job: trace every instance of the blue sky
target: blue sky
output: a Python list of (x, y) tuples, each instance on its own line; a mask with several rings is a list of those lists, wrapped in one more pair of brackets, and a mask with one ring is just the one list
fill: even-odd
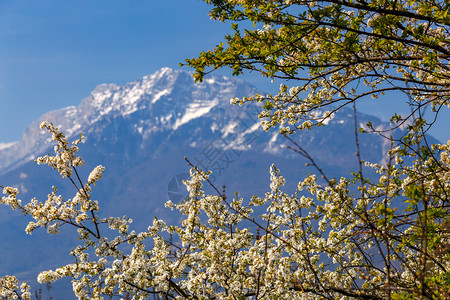
[(31, 122), (47, 111), (79, 103), (98, 84), (108, 82), (119, 84), (136, 80), (142, 76), (152, 73), (163, 66), (176, 67), (184, 58), (194, 56), (202, 49), (214, 46), (216, 41), (225, 34), (227, 26), (217, 22), (210, 22), (208, 16), (208, 6), (200, 0), (131, 1), (100, 0), (92, 1), (32, 1), (28, 0), (14, 1), (2, 0), (0, 4), (0, 107), (1, 111), (0, 126), (0, 143), (20, 139), (22, 130)]
[[(71, 105), (76, 105), (100, 83), (113, 83), (120, 84), (133, 81), (145, 75), (150, 74), (164, 66), (175, 68), (186, 58), (195, 56), (201, 51), (213, 48), (229, 30), (229, 25), (210, 20), (208, 16), (208, 5), (199, 0), (155, 0), (139, 1), (97, 0), (93, 1), (81, 0), (74, 1), (26, 0), (1, 0), (0, 8), (0, 143), (19, 140), (24, 128), (45, 112)], [(375, 114), (385, 119), (393, 111), (406, 110), (392, 97), (384, 100), (379, 100), (384, 104), (369, 102), (359, 106), (363, 112)], [(450, 113), (446, 112), (441, 121), (432, 133), (443, 141), (450, 138), (448, 133), (450, 126)], [(265, 91), (275, 92), (279, 83), (273, 84), (255, 74), (244, 78)]]

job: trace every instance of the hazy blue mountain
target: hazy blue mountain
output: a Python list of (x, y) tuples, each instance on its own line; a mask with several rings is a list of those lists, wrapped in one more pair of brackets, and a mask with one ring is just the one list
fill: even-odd
[[(86, 138), (86, 142), (80, 145), (82, 155), (87, 165), (81, 169), (82, 177), (86, 178), (92, 169), (99, 164), (106, 166), (104, 177), (94, 191), (94, 195), (99, 201), (104, 215), (121, 216), (125, 214), (135, 219), (134, 227), (143, 231), (155, 216), (176, 222), (177, 216), (164, 209), (164, 203), (170, 198), (176, 202), (186, 194), (181, 182), (187, 175), (189, 168), (184, 156), (201, 168), (213, 170), (213, 182), (219, 187), (226, 185), (227, 194), (232, 195), (236, 189), (244, 196), (262, 194), (268, 190), (269, 168), (272, 163), (276, 164), (288, 181), (287, 188), (292, 190), (300, 179), (313, 170), (305, 166), (306, 161), (292, 151), (281, 146), (289, 143), (276, 132), (263, 132), (257, 119), (258, 107), (250, 105), (234, 108), (230, 103), (230, 98), (246, 96), (261, 92), (244, 81), (220, 76), (211, 76), (200, 84), (194, 84), (191, 73), (164, 68), (151, 75), (124, 85), (104, 84), (97, 87), (80, 105), (49, 112), (25, 129), (22, 140), (14, 143), (0, 145), (0, 184), (18, 186), (21, 191), (20, 197), (25, 201), (35, 196), (43, 201), (53, 185), (57, 186), (64, 197), (72, 197), (74, 190), (70, 183), (59, 178), (57, 174), (46, 166), (37, 166), (33, 161), (37, 156), (51, 152), (53, 145), (48, 134), (38, 128), (41, 121), (51, 121), (72, 139), (76, 139), (81, 131)], [(42, 229), (30, 236), (25, 235), (24, 229), (29, 220), (1, 205), (0, 210), (1, 240), (0, 255), (0, 276), (13, 273), (29, 280), (40, 270), (57, 267), (71, 261), (67, 251), (77, 242), (75, 235), (48, 236)], [(343, 108), (327, 126), (295, 135), (296, 141), (310, 153), (331, 176), (348, 175), (351, 170), (356, 168), (353, 112)], [(374, 162), (382, 161), (388, 146), (381, 138), (362, 134), (360, 141), (363, 159)], [(369, 115), (358, 114), (359, 124), (371, 122), (377, 126), (386, 126), (378, 119)], [(61, 293), (68, 288), (54, 289), (54, 294)]]

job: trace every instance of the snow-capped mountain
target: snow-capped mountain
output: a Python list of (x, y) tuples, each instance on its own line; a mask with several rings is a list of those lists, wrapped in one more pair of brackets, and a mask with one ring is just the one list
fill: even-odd
[[(18, 142), (0, 145), (0, 174), (4, 174), (32, 160), (37, 156), (48, 151), (52, 145), (49, 135), (39, 128), (39, 123), (43, 121), (51, 121), (69, 137), (76, 137), (82, 132), (87, 138), (89, 144), (97, 146), (107, 152), (118, 152), (125, 157), (154, 157), (164, 154), (168, 147), (185, 147), (203, 148), (215, 138), (215, 147), (236, 150), (252, 150), (281, 155), (282, 149), (283, 138), (275, 132), (261, 134), (262, 130), (257, 119), (258, 110), (257, 106), (245, 105), (239, 109), (229, 104), (229, 100), (234, 97), (241, 97), (262, 92), (241, 80), (212, 75), (202, 83), (195, 85), (191, 73), (164, 68), (153, 74), (124, 85), (101, 84), (77, 106), (73, 106), (49, 112), (25, 129), (22, 140)], [(348, 161), (354, 159), (353, 152), (347, 150), (354, 147), (353, 130), (353, 116), (350, 111), (342, 110), (331, 122), (326, 129), (304, 133), (298, 136), (303, 146), (316, 154), (315, 156), (331, 165), (348, 165)], [(363, 138), (362, 143), (370, 143), (366, 148), (366, 156), (371, 160), (379, 161), (382, 157), (383, 153), (381, 140), (375, 141)], [(359, 114), (360, 123), (364, 124), (368, 121), (381, 124), (380, 120), (370, 116)]]
[[(219, 130), (224, 121), (235, 112), (229, 112), (223, 108), (228, 104), (231, 97), (248, 95), (256, 92), (255, 88), (240, 80), (230, 79), (224, 77), (212, 76), (203, 83), (195, 85), (190, 73), (164, 68), (151, 75), (144, 77), (137, 81), (120, 86), (113, 84), (101, 84), (85, 99), (77, 106), (72, 106), (47, 113), (24, 130), (23, 139), (19, 142), (0, 145), (0, 175), (32, 159), (37, 155), (47, 150), (51, 143), (48, 136), (38, 126), (41, 121), (50, 121), (63, 130), (68, 137), (77, 135), (81, 132), (87, 136), (93, 135), (99, 137), (109, 126), (116, 126), (117, 133), (125, 131), (147, 143), (156, 135), (163, 132), (175, 132), (195, 120), (205, 116), (216, 119), (210, 125)], [(117, 128), (118, 124), (112, 124), (119, 119), (124, 121), (120, 124), (124, 128)]]

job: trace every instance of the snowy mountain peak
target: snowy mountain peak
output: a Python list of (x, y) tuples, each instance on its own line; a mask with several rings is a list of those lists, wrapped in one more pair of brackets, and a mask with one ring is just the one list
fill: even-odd
[(89, 137), (91, 133), (98, 136), (114, 123), (118, 132), (127, 128), (128, 134), (141, 136), (143, 140), (150, 139), (157, 132), (173, 135), (172, 131), (179, 130), (194, 120), (207, 116), (213, 120), (214, 114), (221, 113), (230, 114), (225, 107), (230, 107), (229, 100), (234, 97), (241, 97), (259, 92), (254, 88), (243, 81), (220, 76), (212, 76), (202, 83), (195, 84), (191, 72), (186, 72), (165, 67), (152, 74), (143, 77), (138, 80), (121, 85), (113, 84), (100, 84), (77, 106), (72, 106), (46, 113), (24, 130), (22, 141), (9, 145), (1, 145), (0, 150), (0, 174), (43, 153), (49, 147), (51, 142), (45, 134), (39, 128), (39, 123), (43, 121), (52, 122), (70, 137), (81, 132)]
[[(120, 114), (124, 116), (132, 114), (137, 111), (143, 109), (150, 109), (156, 103), (162, 99), (169, 102), (176, 102), (174, 109), (184, 106), (189, 106), (189, 102), (196, 102), (195, 107), (200, 102), (204, 101), (209, 102), (213, 93), (219, 97), (234, 93), (237, 89), (237, 85), (247, 85), (242, 81), (225, 77), (213, 76), (202, 83), (195, 84), (192, 77), (192, 73), (165, 67), (150, 75), (145, 76), (135, 82), (131, 82), (121, 86), (113, 84), (102, 84), (98, 86), (91, 92), (90, 96), (83, 100), (80, 106), (86, 112), (100, 116), (112, 113)], [(190, 114), (190, 108), (186, 111)], [(210, 104), (200, 106), (210, 106)]]
[[(123, 160), (128, 157), (139, 158), (162, 155), (174, 147), (179, 149), (200, 148), (212, 145), (221, 149), (236, 151), (259, 151), (270, 154), (283, 155), (283, 138), (275, 132), (263, 133), (257, 116), (260, 109), (250, 104), (237, 108), (229, 104), (230, 98), (247, 96), (262, 92), (243, 81), (221, 76), (210, 76), (201, 83), (195, 84), (191, 73), (167, 68), (162, 68), (156, 72), (133, 82), (121, 85), (111, 84), (100, 84), (77, 106), (72, 106), (49, 112), (25, 129), (22, 141), (7, 145), (0, 145), (0, 174), (13, 169), (48, 151), (52, 144), (49, 138), (39, 127), (41, 121), (51, 121), (70, 138), (74, 138), (81, 132), (85, 135), (88, 144), (101, 153), (116, 153)], [(354, 161), (354, 128), (352, 111), (342, 108), (325, 128), (310, 131), (297, 135), (298, 142), (312, 151), (329, 165), (344, 166)], [(364, 135), (359, 140), (368, 161), (381, 161), (386, 150), (381, 142)], [(381, 126), (382, 122), (375, 117), (359, 114), (360, 127), (370, 121), (375, 126)]]
[(168, 80), (175, 78), (178, 75), (182, 73), (187, 74), (187, 73), (192, 74), (189, 72), (179, 70), (175, 70), (171, 68), (167, 67), (162, 67), (161, 69), (157, 71), (150, 75), (147, 75), (142, 78), (143, 81), (157, 81), (161, 79)]
[(91, 95), (101, 94), (105, 92), (105, 91), (112, 90), (119, 88), (119, 86), (115, 84), (109, 83), (111, 84), (102, 83), (104, 84), (100, 84), (97, 86), (95, 88), (91, 93)]

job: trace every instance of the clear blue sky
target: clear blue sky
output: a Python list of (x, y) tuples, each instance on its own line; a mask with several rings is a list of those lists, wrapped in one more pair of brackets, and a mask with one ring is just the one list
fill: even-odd
[[(96, 86), (101, 83), (115, 83), (120, 84), (132, 81), (151, 73), (164, 66), (175, 68), (186, 58), (195, 56), (202, 50), (210, 49), (220, 42), (230, 26), (208, 18), (208, 5), (199, 0), (148, 0), (144, 1), (94, 0), (61, 1), (39, 0), (1, 0), (0, 8), (0, 143), (19, 140), (24, 128), (47, 111), (78, 104)], [(388, 112), (399, 109), (397, 104), (392, 105), (394, 99), (387, 99), (384, 105), (374, 104), (366, 104), (361, 106), (362, 111), (386, 117)], [(449, 138), (450, 114), (446, 113), (440, 126), (434, 130), (433, 134), (442, 140)], [(267, 80), (261, 79), (256, 75), (245, 78), (265, 91), (274, 92), (279, 84), (271, 84)]]

